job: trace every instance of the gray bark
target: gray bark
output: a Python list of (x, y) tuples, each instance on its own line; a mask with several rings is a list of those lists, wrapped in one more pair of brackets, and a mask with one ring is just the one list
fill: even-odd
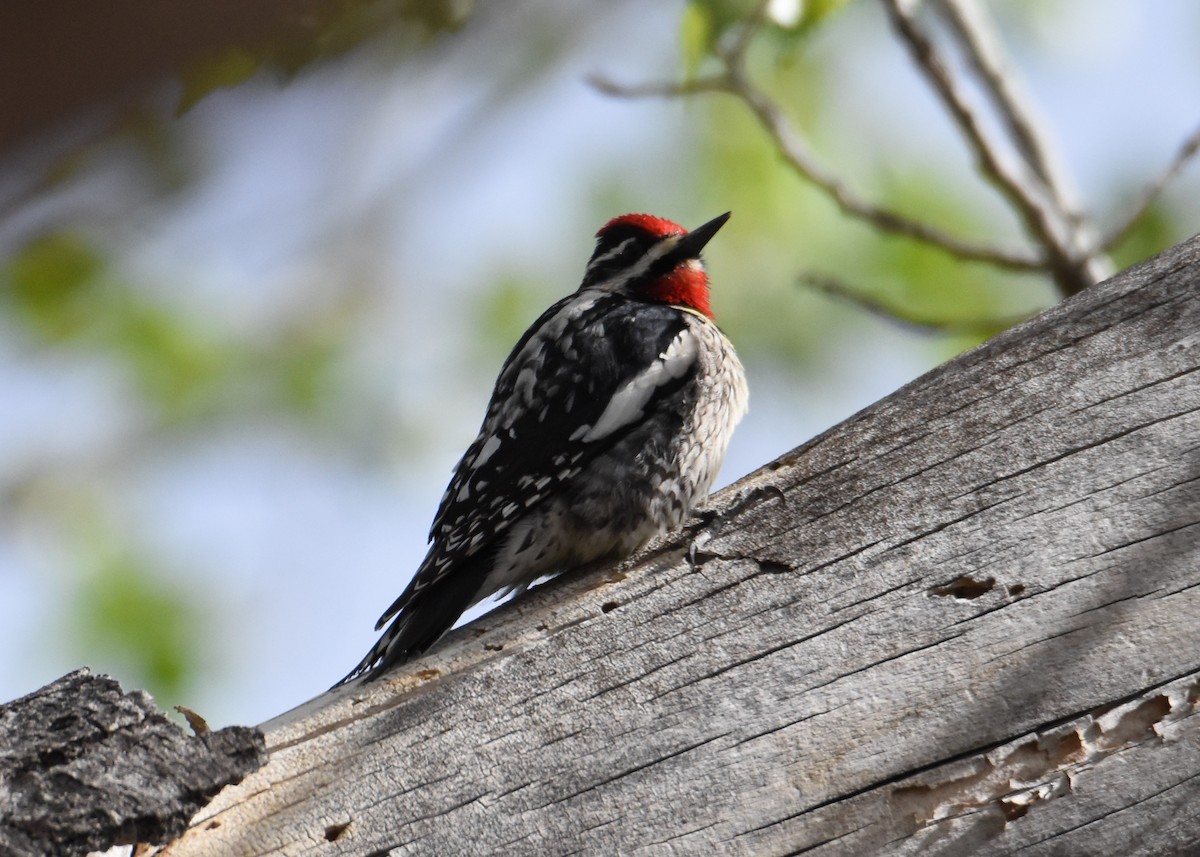
[(715, 497), (712, 513), (621, 566), (550, 585), (456, 633), (426, 657), (376, 683), (331, 692), (263, 727), (272, 755), (268, 765), (218, 796), (167, 851), (170, 855), (339, 854), (907, 854), (1153, 855), (1193, 853), (1200, 839), (1200, 546), (1200, 239), (1192, 239), (956, 359)]
[(191, 816), (225, 785), (236, 782), (265, 759), (263, 737), (257, 730), (237, 726), (190, 737), (166, 717), (143, 691), (124, 694), (114, 680), (82, 670), (66, 675), (37, 692), (0, 706), (0, 855), (81, 855), (122, 843), (163, 843), (182, 834)]

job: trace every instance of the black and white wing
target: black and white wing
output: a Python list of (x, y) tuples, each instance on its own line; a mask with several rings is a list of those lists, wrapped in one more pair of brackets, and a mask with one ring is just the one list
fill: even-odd
[(365, 674), (371, 676), (422, 651), (449, 629), (469, 604), (488, 593), (481, 593), (501, 539), (525, 514), (563, 489), (597, 458), (642, 425), (649, 414), (661, 419), (667, 407), (681, 418), (678, 396), (697, 376), (700, 347), (681, 310), (663, 304), (643, 304), (601, 291), (580, 291), (547, 309), (516, 345), (500, 372), (480, 433), (460, 460), (441, 502), (430, 533), (431, 548), (409, 585), (379, 620), (376, 630), (391, 622), (384, 634), (343, 682)]
[(636, 305), (608, 294), (583, 292), (572, 295), (548, 309), (515, 346), (500, 374), (478, 437), (465, 452), (443, 497), (430, 532), (432, 549), (408, 588), (379, 621), (379, 628), (406, 607), (421, 591), (452, 575), (459, 565), (490, 546), (528, 510), (538, 505), (575, 477), (596, 457), (637, 426), (648, 412), (687, 383), (696, 372), (697, 344), (679, 309), (658, 305)]

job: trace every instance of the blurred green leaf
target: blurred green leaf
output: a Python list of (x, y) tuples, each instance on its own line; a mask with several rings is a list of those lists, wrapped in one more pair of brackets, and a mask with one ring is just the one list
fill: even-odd
[[(689, 76), (695, 75), (704, 59), (715, 55), (716, 46), (725, 33), (755, 15), (759, 4), (750, 0), (692, 0), (685, 9), (681, 19), (681, 49), (685, 72)], [(851, 0), (795, 0), (795, 5), (771, 4), (766, 11), (766, 33), (777, 54), (787, 56), (798, 41), (819, 27), (835, 13), (848, 4)]]
[(169, 424), (204, 416), (214, 403), (222, 382), (232, 377), (239, 356), (238, 349), (225, 340), (186, 322), (178, 315), (133, 296), (110, 304), (113, 346), (130, 368), (141, 390)]
[(691, 77), (695, 76), (703, 60), (711, 54), (714, 42), (711, 17), (706, 5), (693, 1), (685, 7), (681, 20), (681, 28), (680, 39), (685, 75)]
[[(31, 243), (0, 267), (0, 310), (47, 344), (69, 341), (93, 350), (100, 359), (114, 359), (124, 368), (164, 427), (186, 425), (227, 412), (282, 410), (294, 415), (315, 416), (326, 401), (330, 371), (346, 348), (365, 303), (349, 289), (336, 306), (315, 309), (269, 339), (241, 342), (172, 306), (154, 301), (152, 292), (112, 279), (101, 256), (81, 237), (58, 232)], [(497, 311), (502, 307), (505, 293), (502, 289)]]
[(276, 40), (262, 49), (270, 65), (290, 77), (314, 62), (336, 57), (371, 41), (400, 52), (422, 46), (441, 33), (455, 31), (465, 23), (474, 8), (474, 0), (330, 0), (316, 6), (307, 20), (308, 26)]
[(717, 43), (728, 30), (752, 15), (757, 6), (756, 0), (690, 0), (684, 11), (681, 22), (681, 45), (685, 68), (688, 74), (693, 74), (705, 58), (712, 56)]
[(486, 359), (491, 363), (496, 355), (506, 356), (514, 344), (545, 307), (546, 303), (546, 293), (522, 278), (508, 277), (490, 287), (477, 303), (475, 326), (480, 335), (477, 339), (487, 348)]
[(182, 91), (176, 113), (183, 115), (202, 99), (213, 91), (243, 83), (256, 73), (262, 64), (262, 58), (242, 47), (233, 47), (218, 56), (208, 57), (194, 63), (184, 69), (182, 75)]
[(369, 41), (389, 44), (402, 50), (422, 45), (435, 35), (460, 28), (473, 10), (473, 0), (315, 0), (278, 14), (266, 36), (250, 42), (226, 46), (221, 52), (194, 62), (180, 71), (183, 89), (177, 109), (178, 114), (185, 113), (212, 92), (241, 84), (265, 68), (289, 78), (318, 61), (335, 58)]
[(825, 23), (832, 15), (848, 5), (851, 0), (800, 0), (801, 6), (801, 13), (796, 25), (797, 29), (803, 33), (807, 33)]
[(281, 394), (281, 404), (293, 413), (309, 415), (317, 414), (328, 400), (332, 371), (345, 345), (346, 331), (323, 325), (319, 329), (288, 333), (274, 348), (272, 352), (262, 357), (263, 371), (276, 375)]
[(1038, 278), (1005, 273), (984, 265), (965, 264), (935, 249), (899, 239), (887, 239), (880, 244), (875, 255), (879, 277), (869, 291), (883, 304), (896, 306), (898, 321), (903, 324), (905, 318), (923, 318), (933, 327), (943, 327), (951, 334), (940, 351), (942, 358), (947, 359), (994, 336), (1018, 319), (1034, 313), (1040, 307), (1027, 303), (1020, 307), (1005, 296), (1023, 293), (1021, 279), (1036, 286)]
[(77, 629), (77, 642), (83, 660), (114, 661), (135, 671), (154, 694), (173, 699), (180, 699), (203, 659), (198, 649), (205, 607), (194, 595), (174, 586), (145, 560), (129, 550), (112, 551), (95, 545), (98, 555), (83, 558), (85, 564), (94, 567), (73, 594), (72, 626)]
[(90, 300), (103, 267), (101, 259), (81, 238), (68, 233), (53, 233), (36, 239), (11, 257), (0, 269), (0, 291), (16, 315), (46, 341), (59, 342), (79, 335), (91, 321)]
[[(935, 324), (972, 329), (947, 339), (946, 358), (981, 342), (1004, 329), (1005, 323), (1032, 313), (1054, 302), (1048, 285), (1042, 277), (1004, 271), (988, 265), (966, 262), (926, 244), (896, 237), (878, 236), (864, 257), (863, 279), (876, 284), (870, 291), (883, 303), (900, 307), (904, 314), (928, 319)], [(917, 212), (925, 222), (945, 225), (946, 230), (964, 236), (987, 236), (989, 225), (981, 222), (979, 208), (958, 188), (939, 176), (914, 169), (882, 183), (881, 202), (896, 211)], [(995, 319), (995, 324), (987, 325), (986, 319)]]

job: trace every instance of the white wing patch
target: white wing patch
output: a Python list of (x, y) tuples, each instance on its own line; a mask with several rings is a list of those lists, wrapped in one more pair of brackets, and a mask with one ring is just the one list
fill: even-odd
[(617, 389), (594, 426), (581, 426), (571, 437), (572, 441), (581, 438), (586, 442), (592, 442), (608, 436), (617, 430), (642, 418), (645, 406), (657, 388), (683, 377), (695, 364), (698, 353), (698, 345), (691, 331), (685, 328), (675, 338), (655, 361)]
[(485, 464), (500, 447), (501, 441), (499, 437), (494, 434), (487, 439), (472, 463), (472, 468), (477, 468)]

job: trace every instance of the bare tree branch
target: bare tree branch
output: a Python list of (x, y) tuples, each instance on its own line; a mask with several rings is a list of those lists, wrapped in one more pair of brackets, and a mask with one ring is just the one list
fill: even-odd
[(792, 169), (826, 193), (845, 214), (869, 223), (882, 231), (906, 237), (932, 245), (960, 259), (985, 262), (1005, 269), (1023, 271), (1043, 271), (1046, 261), (1023, 251), (999, 248), (963, 240), (930, 225), (877, 205), (861, 197), (821, 164), (804, 139), (771, 98), (751, 81), (745, 69), (745, 56), (754, 34), (761, 28), (766, 3), (740, 30), (730, 46), (717, 52), (725, 67), (723, 73), (690, 81), (625, 85), (596, 74), (590, 78), (591, 85), (608, 95), (631, 98), (656, 97), (677, 97), (702, 92), (725, 92), (736, 97), (747, 105), (768, 135), (777, 152)]
[(969, 319), (942, 319), (921, 315), (896, 305), (882, 301), (851, 285), (844, 280), (833, 275), (810, 271), (800, 273), (796, 281), (802, 286), (853, 305), (883, 320), (923, 333), (990, 335), (1014, 326), (1028, 318), (1029, 313), (1005, 317), (993, 317)]
[(742, 67), (747, 53), (754, 38), (766, 22), (770, 5), (770, 0), (761, 0), (740, 29), (735, 29), (733, 37), (728, 47), (722, 54), (727, 66)]
[(720, 92), (734, 96), (749, 108), (781, 158), (791, 169), (825, 193), (845, 215), (868, 223), (883, 232), (920, 241), (965, 261), (981, 261), (1007, 270), (1049, 273), (1064, 296), (1074, 294), (1111, 274), (1107, 250), (1124, 239), (1158, 193), (1200, 149), (1200, 128), (1192, 134), (1160, 177), (1148, 185), (1126, 220), (1100, 240), (1057, 161), (1029, 99), (1022, 92), (988, 16), (975, 0), (936, 0), (932, 5), (961, 49), (965, 62), (979, 80), (1016, 152), (1018, 162), (1005, 158), (1007, 143), (989, 132), (977, 107), (969, 101), (963, 82), (954, 75), (942, 53), (920, 29), (914, 18), (922, 0), (881, 0), (899, 36), (967, 140), (985, 178), (998, 189), (1016, 211), (1039, 250), (1008, 249), (965, 240), (925, 222), (874, 203), (858, 194), (824, 165), (778, 103), (747, 72), (747, 52), (766, 21), (769, 3), (761, 1), (741, 26), (731, 29), (713, 51), (723, 67), (718, 73), (691, 80), (623, 85), (598, 75), (589, 81), (600, 91), (619, 98), (674, 97)]
[[(1018, 86), (1014, 71), (1004, 55), (990, 20), (978, 4), (969, 0), (941, 0), (933, 8), (941, 12), (951, 34), (956, 38), (968, 62), (980, 79), (1023, 158), (1045, 185), (1052, 190), (1059, 190), (1063, 184), (1060, 165), (1049, 149), (1048, 143), (1039, 132), (1035, 118), (1035, 108)], [(1059, 194), (1059, 205), (1065, 210), (1075, 207), (1067, 199), (1067, 194)]]
[(952, 75), (942, 57), (915, 22), (915, 4), (909, 0), (882, 0), (897, 33), (970, 144), (984, 176), (1007, 198), (1023, 219), (1029, 232), (1046, 251), (1050, 271), (1063, 295), (1075, 294), (1098, 280), (1087, 261), (1071, 251), (1065, 219), (1054, 207), (1046, 189), (1035, 184), (1003, 162), (996, 144), (988, 138), (979, 115), (959, 83)]
[(1086, 261), (1091, 275), (1097, 281), (1112, 275), (1114, 267), (1098, 246), (1098, 236), (1095, 227), (1083, 213), (1074, 188), (1045, 134), (1039, 128), (1042, 123), (1032, 102), (1022, 90), (1018, 76), (1008, 60), (986, 9), (976, 0), (941, 0), (934, 6), (958, 43), (966, 60), (981, 82), (1021, 156), (1043, 185), (1053, 205), (1062, 216), (1074, 254)]
[(1106, 251), (1110, 251), (1125, 239), (1161, 192), (1182, 170), (1200, 149), (1200, 127), (1197, 127), (1184, 141), (1172, 160), (1159, 176), (1146, 186), (1124, 220), (1115, 227), (1103, 238), (1101, 245)]
[(715, 76), (675, 82), (646, 82), (638, 84), (621, 84), (601, 75), (593, 74), (587, 78), (588, 83), (603, 94), (623, 98), (669, 98), (680, 97), (699, 93), (728, 92), (728, 80), (723, 76)]
[(753, 112), (788, 165), (828, 194), (845, 214), (867, 221), (883, 231), (915, 239), (936, 246), (961, 259), (986, 262), (1012, 270), (1041, 270), (1044, 266), (1043, 260), (1022, 252), (1002, 249), (963, 240), (926, 223), (909, 218), (893, 210), (878, 206), (857, 195), (820, 163), (779, 107), (738, 68), (731, 68), (727, 90), (741, 99)]

